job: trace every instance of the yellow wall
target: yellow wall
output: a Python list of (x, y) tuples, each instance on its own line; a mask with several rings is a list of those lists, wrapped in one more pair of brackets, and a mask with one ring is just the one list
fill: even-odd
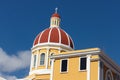
[(36, 75), (35, 79), (37, 80), (41, 80), (39, 79), (44, 80), (49, 80), (50, 79), (50, 75), (48, 74), (49, 75), (45, 74), (47, 75)]
[(28, 76), (24, 79), (27, 80), (28, 80), (32, 78), (32, 80), (45, 80), (43, 79), (48, 80), (50, 79), (50, 75), (48, 74), (41, 75), (33, 74)]
[[(55, 60), (54, 66), (53, 79), (54, 80), (67, 80), (65, 79), (70, 80), (78, 80), (82, 79), (83, 80), (87, 80), (87, 70), (81, 71), (79, 69), (80, 65), (78, 64), (80, 64), (79, 59), (80, 61), (80, 57), (79, 57), (75, 56), (77, 57), (72, 57), (68, 58), (68, 72), (62, 73), (60, 72), (61, 66), (61, 59), (59, 59)], [(90, 70), (91, 68), (90, 72), (91, 70), (90, 75), (90, 79), (93, 80), (97, 80), (98, 78), (98, 63), (97, 59), (99, 59), (99, 56), (98, 55), (94, 55), (90, 57), (92, 60), (96, 60), (95, 61), (91, 61), (90, 66), (91, 64), (90, 68), (91, 66)], [(62, 54), (66, 54), (82, 52), (86, 52), (92, 50), (98, 50), (98, 48), (97, 48), (82, 50), (73, 51), (65, 52), (60, 53), (58, 50), (59, 49), (50, 48), (49, 50), (49, 54), (48, 52), (49, 56), (51, 53), (54, 53), (54, 55)], [(38, 54), (40, 55), (42, 53), (47, 53), (47, 49), (45, 48), (43, 49), (42, 49), (38, 51), (34, 51), (33, 54)], [(39, 66), (35, 69), (45, 69), (45, 66)], [(50, 59), (48, 59), (48, 69), (50, 69), (50, 67), (51, 67), (49, 63), (50, 63)], [(37, 75), (39, 76), (35, 76), (38, 78), (40, 78), (41, 75)], [(88, 64), (87, 66), (89, 66)], [(40, 58), (39, 59), (40, 61)], [(44, 76), (43, 77), (44, 79)]]
[[(87, 70), (81, 71), (79, 69), (80, 64), (79, 66), (80, 63), (79, 62), (80, 57), (70, 57), (72, 58), (67, 58), (68, 60), (68, 72), (64, 73), (62, 73), (60, 72), (61, 66), (61, 59), (59, 59), (55, 60), (54, 67), (54, 76), (53, 74), (54, 79), (52, 80), (67, 80), (65, 79), (70, 80), (78, 80), (82, 79), (83, 80), (87, 80)], [(98, 62), (99, 56), (98, 55), (94, 55), (90, 57), (92, 58), (91, 59), (95, 60), (93, 61), (92, 62), (91, 60), (90, 65), (86, 65), (89, 66), (90, 66), (90, 72), (91, 70), (90, 75), (90, 80), (98, 80)]]
[[(85, 76), (87, 75), (86, 71), (79, 71), (79, 57), (75, 58), (69, 58), (68, 61), (68, 72), (64, 73), (61, 73), (60, 71), (61, 67), (60, 69), (61, 64), (60, 66), (61, 62), (60, 60), (55, 60), (55, 62), (54, 65), (55, 63), (54, 68), (54, 76), (53, 74), (54, 79), (52, 80), (67, 80), (65, 79), (70, 80), (78, 80), (83, 79), (81, 80), (86, 80), (86, 77)], [(73, 78), (73, 76), (74, 76), (74, 77)]]
[(99, 56), (100, 55), (93, 55), (91, 56), (90, 69), (90, 80), (98, 80), (98, 74), (99, 68), (98, 70), (99, 65), (98, 67), (99, 62), (98, 64)]
[(98, 80), (98, 61), (94, 61), (90, 63), (91, 67), (90, 65), (91, 69), (90, 67), (90, 75), (91, 73), (90, 78), (90, 80)]

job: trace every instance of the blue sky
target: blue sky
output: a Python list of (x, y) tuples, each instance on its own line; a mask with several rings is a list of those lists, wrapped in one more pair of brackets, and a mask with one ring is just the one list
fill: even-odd
[[(118, 0), (0, 0), (0, 50), (1, 54), (7, 56), (7, 58), (2, 57), (0, 60), (3, 59), (2, 67), (6, 65), (5, 64), (3, 65), (3, 63), (6, 63), (6, 64), (10, 63), (15, 65), (14, 62), (17, 65), (18, 62), (23, 60), (23, 57), (28, 58), (30, 57), (30, 50), (32, 46), (34, 40), (37, 34), (46, 28), (50, 27), (49, 26), (50, 17), (54, 12), (55, 7), (59, 7), (58, 13), (60, 14), (61, 18), (61, 28), (65, 30), (72, 38), (74, 40), (75, 48), (76, 49), (83, 49), (95, 47), (99, 47), (100, 48), (110, 57), (118, 64), (120, 65), (120, 61), (119, 63), (120, 57), (120, 49), (119, 51), (120, 45), (120, 1)], [(27, 75), (28, 75), (29, 69), (29, 64), (28, 64), (22, 63), (25, 65), (20, 67), (16, 66), (14, 70), (13, 67), (15, 66), (12, 66), (8, 65), (11, 69), (8, 70), (10, 71), (0, 70), (0, 72), (1, 76), (5, 76), (9, 77), (13, 76), (14, 77), (21, 78)], [(12, 61), (15, 59), (16, 61), (17, 62)], [(10, 59), (14, 58), (13, 60)]]

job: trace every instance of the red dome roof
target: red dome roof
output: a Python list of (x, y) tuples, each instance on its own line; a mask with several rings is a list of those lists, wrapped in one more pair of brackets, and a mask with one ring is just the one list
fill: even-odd
[(55, 43), (60, 44), (73, 48), (74, 47), (73, 42), (70, 36), (63, 30), (60, 28), (54, 27), (52, 28), (48, 28), (43, 31), (40, 33), (38, 35), (35, 39), (33, 45), (34, 46), (38, 44), (47, 43), (52, 43), (57, 44)]
[(60, 19), (60, 15), (57, 13), (55, 13), (51, 16), (54, 17), (59, 17)]

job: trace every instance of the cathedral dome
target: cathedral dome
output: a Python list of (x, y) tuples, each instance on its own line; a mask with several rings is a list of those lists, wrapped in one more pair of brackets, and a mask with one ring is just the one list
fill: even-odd
[(48, 45), (50, 44), (53, 45), (51, 44), (55, 45), (59, 45), (60, 47), (60, 45), (72, 48), (74, 47), (73, 44), (73, 42), (71, 38), (65, 31), (60, 28), (56, 27), (52, 27), (54, 28), (48, 28), (44, 30), (40, 33), (38, 34), (34, 41), (33, 46), (40, 44), (42, 45), (43, 44), (47, 44)]
[(33, 46), (33, 47), (38, 46), (53, 46), (56, 47), (54, 46), (70, 49), (68, 50), (73, 50), (74, 46), (72, 39), (65, 31), (61, 29), (59, 25), (60, 25), (60, 16), (57, 12), (57, 8), (56, 11), (51, 17), (50, 22), (50, 27), (44, 30), (38, 34), (34, 41)]

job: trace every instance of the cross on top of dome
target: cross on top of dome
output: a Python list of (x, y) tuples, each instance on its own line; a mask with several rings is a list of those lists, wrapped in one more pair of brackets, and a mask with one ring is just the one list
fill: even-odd
[(60, 18), (60, 15), (58, 13), (58, 8), (56, 6), (55, 11), (55, 12), (52, 16), (52, 17), (56, 17)]
[(58, 10), (58, 9), (56, 6), (55, 11), (56, 14)]

